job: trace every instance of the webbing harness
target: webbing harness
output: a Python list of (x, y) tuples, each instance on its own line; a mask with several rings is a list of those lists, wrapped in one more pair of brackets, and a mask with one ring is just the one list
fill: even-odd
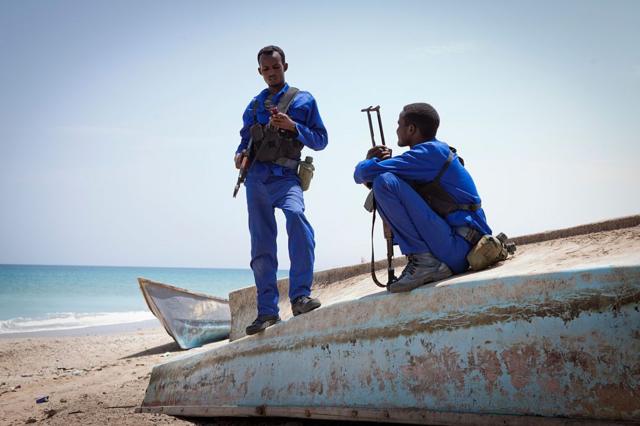
[[(254, 151), (253, 156), (257, 161), (270, 162), (289, 168), (296, 169), (298, 165), (298, 161), (303, 147), (302, 143), (296, 140), (292, 132), (276, 129), (267, 125), (263, 125), (258, 122), (257, 115), (258, 100), (254, 99), (252, 106), (254, 123), (252, 128), (259, 127), (261, 130), (251, 130), (257, 134), (254, 140)], [(278, 111), (286, 114), (299, 89), (290, 86), (287, 91), (282, 95), (277, 105)], [(265, 107), (269, 104), (271, 104), (271, 94), (265, 101)]]
[[(415, 181), (411, 183), (412, 188), (425, 200), (434, 211), (444, 218), (453, 211), (459, 210), (476, 211), (481, 208), (481, 203), (473, 204), (458, 204), (455, 200), (443, 187), (440, 181), (443, 175), (449, 167), (455, 157), (456, 149), (449, 146), (449, 154), (447, 159), (435, 178), (429, 182), (419, 182)], [(465, 166), (462, 158), (458, 157), (462, 165)]]

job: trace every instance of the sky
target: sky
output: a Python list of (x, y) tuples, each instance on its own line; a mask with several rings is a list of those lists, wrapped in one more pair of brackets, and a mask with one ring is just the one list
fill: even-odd
[[(236, 200), (231, 195), (237, 176), (232, 159), (237, 146), (243, 108), (266, 86), (257, 72), (256, 51), (271, 43), (283, 47), (289, 67), (286, 78), (291, 85), (313, 93), (330, 137), (324, 152), (302, 152), (315, 158), (316, 174), (305, 199), (308, 217), (316, 232), (316, 270), (368, 261), (370, 254), (370, 215), (362, 207), (367, 189), (353, 182), (353, 168), (370, 146), (368, 124), (360, 108), (380, 104), (387, 143), (394, 146), (397, 115), (406, 103), (429, 102), (440, 112), (439, 139), (457, 148), (476, 183), (491, 228), (515, 236), (639, 213), (640, 103), (640, 1), (374, 1), (281, 2), (0, 0), (0, 263), (248, 268), (250, 248), (244, 187)], [(278, 211), (280, 268), (289, 268), (284, 216)], [(381, 228), (375, 243), (380, 259), (385, 255)]]

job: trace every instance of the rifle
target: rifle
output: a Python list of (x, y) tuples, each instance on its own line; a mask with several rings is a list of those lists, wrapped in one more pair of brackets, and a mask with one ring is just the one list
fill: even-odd
[[(245, 181), (251, 161), (250, 157), (254, 139), (262, 140), (263, 136), (263, 131), (262, 127), (259, 123), (255, 123), (249, 130), (250, 132), (250, 138), (246, 150), (243, 151), (243, 156), (236, 184), (234, 188), (233, 197), (235, 198), (239, 190), (241, 184)], [(272, 116), (273, 116), (279, 113), (277, 106), (272, 106), (269, 110)]]
[[(393, 244), (393, 235), (392, 230), (388, 224), (383, 219), (383, 229), (384, 235), (387, 245), (387, 267), (388, 279), (387, 284), (382, 284), (377, 278), (375, 271), (375, 261), (373, 241), (374, 229), (376, 214), (376, 210), (375, 199), (373, 195), (373, 190), (371, 190), (365, 204), (365, 208), (372, 212), (372, 230), (371, 237), (372, 241), (371, 260), (371, 272), (372, 278), (375, 284), (380, 287), (388, 288), (389, 285), (397, 280), (394, 273), (393, 262), (394, 251)], [(361, 110), (361, 112), (366, 112), (371, 136), (372, 146), (376, 146), (371, 116), (371, 112), (374, 111), (377, 113), (377, 117), (382, 145), (386, 147), (381, 119), (380, 106), (374, 107), (370, 106)]]
[(252, 149), (253, 141), (253, 135), (251, 135), (247, 147), (247, 149), (243, 151), (242, 155), (242, 159), (236, 184), (234, 188), (233, 194), (233, 198), (235, 198), (240, 188), (240, 185), (245, 181), (248, 170), (250, 166), (250, 154)]

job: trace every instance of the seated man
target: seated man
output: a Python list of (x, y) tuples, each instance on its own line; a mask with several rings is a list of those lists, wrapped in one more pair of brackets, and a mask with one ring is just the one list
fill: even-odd
[(356, 166), (354, 178), (357, 183), (371, 183), (378, 211), (393, 230), (394, 241), (408, 258), (408, 264), (397, 281), (388, 287), (391, 292), (409, 291), (424, 284), (446, 278), (455, 273), (463, 273), (468, 267), (466, 256), (470, 250), (484, 234), (491, 234), (474, 182), (454, 149), (435, 138), (439, 123), (439, 115), (431, 105), (424, 103), (406, 105), (399, 115), (397, 133), (399, 147), (409, 146), (410, 150), (392, 158), (390, 149), (385, 146), (376, 146), (368, 151), (367, 158)]

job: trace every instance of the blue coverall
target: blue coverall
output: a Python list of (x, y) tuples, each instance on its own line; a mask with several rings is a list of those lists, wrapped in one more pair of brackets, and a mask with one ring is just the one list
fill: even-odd
[[(430, 253), (456, 273), (465, 272), (468, 267), (466, 257), (471, 247), (467, 241), (454, 231), (459, 227), (470, 227), (484, 234), (491, 234), (483, 209), (474, 211), (460, 210), (453, 211), (444, 218), (437, 214), (419, 194), (409, 185), (409, 181), (429, 182), (435, 178), (447, 160), (450, 150), (447, 144), (434, 139), (416, 145), (402, 154), (383, 161), (376, 158), (362, 161), (357, 164), (353, 177), (357, 183), (373, 182), (373, 190), (379, 213), (392, 228), (395, 240), (404, 254)], [(454, 159), (439, 181), (443, 187), (459, 204), (479, 204), (480, 199), (473, 180), (455, 154)]]
[[(258, 315), (277, 315), (279, 294), (276, 283), (278, 266), (276, 241), (277, 227), (274, 212), (275, 207), (282, 209), (286, 219), (290, 263), (289, 282), (289, 297), (292, 301), (301, 296), (310, 296), (313, 274), (315, 242), (313, 229), (304, 214), (304, 201), (299, 179), (295, 170), (272, 163), (252, 161), (245, 183), (251, 244), (251, 264), (257, 289)], [(328, 142), (328, 136), (319, 113), (316, 102), (309, 92), (299, 91), (290, 105), (287, 114), (296, 124), (298, 135), (296, 139), (305, 146), (314, 150), (323, 150)], [(250, 138), (249, 129), (254, 123), (253, 102), (257, 100), (257, 120), (262, 124), (268, 124), (270, 114), (263, 104), (270, 93), (266, 88), (250, 102), (243, 115), (243, 126), (240, 132), (241, 141), (235, 153), (246, 149)], [(286, 83), (282, 90), (272, 97), (271, 102), (275, 106), (289, 87)]]

